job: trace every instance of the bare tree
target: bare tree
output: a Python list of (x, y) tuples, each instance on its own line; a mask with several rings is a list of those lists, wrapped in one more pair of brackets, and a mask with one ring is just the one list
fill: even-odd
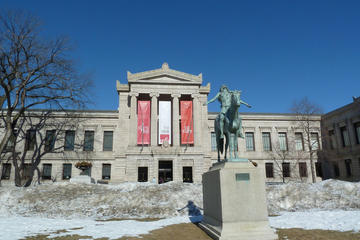
[[(0, 125), (2, 133), (0, 139), (0, 161), (11, 159), (15, 169), (15, 186), (29, 186), (36, 172), (40, 176), (39, 164), (44, 155), (49, 153), (48, 148), (49, 140), (46, 131), (50, 126), (54, 130), (53, 141), (63, 139), (65, 128), (73, 124), (75, 112), (65, 110), (70, 108), (76, 110), (83, 109), (89, 102), (88, 91), (92, 84), (91, 80), (84, 76), (80, 76), (76, 70), (70, 56), (71, 49), (68, 39), (64, 37), (59, 37), (53, 40), (43, 38), (40, 31), (40, 21), (34, 16), (28, 13), (20, 11), (13, 12), (11, 11), (0, 14), (0, 105), (1, 109), (0, 116), (2, 121)], [(36, 137), (33, 148), (30, 150), (26, 144), (30, 138), (28, 130), (32, 131)], [(58, 149), (51, 149), (53, 153), (62, 150), (64, 146), (60, 144)], [(60, 111), (64, 117), (57, 118)], [(44, 110), (33, 110), (36, 108)]]
[(17, 134), (16, 129), (19, 129), (21, 118), (26, 119), (25, 115), (26, 111), (36, 108), (43, 108), (55, 110), (61, 110), (67, 108), (80, 109), (84, 107), (87, 102), (87, 89), (91, 86), (91, 82), (88, 78), (80, 77), (74, 67), (73, 62), (69, 56), (70, 50), (68, 38), (60, 37), (53, 40), (48, 40), (41, 37), (40, 30), (40, 21), (34, 16), (25, 12), (19, 11), (13, 12), (9, 11), (0, 15), (0, 101), (2, 124), (4, 133), (0, 139), (0, 153), (3, 151), (11, 137), (17, 139)]
[[(19, 126), (17, 133), (17, 140), (11, 152), (12, 163), (15, 169), (15, 186), (28, 187), (33, 182), (35, 174), (37, 177), (37, 181), (40, 185), (41, 172), (39, 168), (39, 164), (46, 154), (52, 154), (63, 155), (63, 152), (65, 144), (65, 132), (70, 129), (75, 130), (77, 129), (81, 120), (79, 113), (70, 111), (55, 112), (51, 110), (38, 110), (34, 111), (27, 111), (24, 117), (21, 117), (20, 121), (23, 126)], [(81, 144), (77, 144), (75, 147), (79, 149)]]
[[(302, 181), (304, 180), (299, 171), (300, 165), (299, 163), (305, 160), (303, 151), (297, 151), (292, 148), (288, 149), (288, 146), (294, 146), (296, 142), (292, 139), (289, 139), (288, 145), (285, 149), (281, 148), (279, 143), (275, 144), (272, 150), (268, 152), (270, 158), (273, 162), (274, 166), (273, 171), (274, 171), (274, 175), (281, 179), (283, 183), (290, 181)], [(287, 163), (289, 177), (285, 174), (287, 174), (284, 168)]]
[(306, 97), (305, 97), (298, 101), (294, 101), (290, 109), (290, 111), (296, 115), (297, 127), (300, 131), (304, 133), (304, 143), (305, 147), (304, 151), (307, 152), (307, 157), (308, 155), (310, 161), (311, 169), (312, 182), (315, 183), (316, 181), (316, 173), (314, 163), (314, 157), (319, 149), (320, 139), (319, 141), (320, 126), (316, 125), (320, 118), (318, 118), (322, 111), (321, 107), (316, 104), (312, 102)]

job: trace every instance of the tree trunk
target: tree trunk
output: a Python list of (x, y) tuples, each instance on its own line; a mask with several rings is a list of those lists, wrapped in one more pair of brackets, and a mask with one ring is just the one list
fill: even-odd
[(22, 187), (22, 176), (20, 168), (14, 164), (15, 172), (15, 177), (14, 182), (16, 187)]
[(316, 181), (316, 176), (313, 159), (313, 153), (310, 153), (310, 161), (311, 167), (312, 181), (314, 184)]

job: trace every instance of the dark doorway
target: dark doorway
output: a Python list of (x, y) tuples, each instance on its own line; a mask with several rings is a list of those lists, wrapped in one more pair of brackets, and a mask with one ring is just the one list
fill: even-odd
[(192, 171), (192, 167), (183, 167), (183, 182), (192, 183), (193, 181)]
[(138, 167), (138, 182), (147, 182), (148, 180), (148, 167)]
[(159, 174), (158, 178), (159, 180), (159, 184), (168, 182), (173, 180), (173, 172), (172, 161), (159, 161)]

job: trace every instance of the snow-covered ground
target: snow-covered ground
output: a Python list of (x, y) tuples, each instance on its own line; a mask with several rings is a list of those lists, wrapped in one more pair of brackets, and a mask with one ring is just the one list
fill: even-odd
[[(24, 238), (26, 236), (35, 236), (39, 234), (50, 234), (49, 238), (61, 236), (77, 234), (83, 236), (90, 236), (94, 238), (99, 238), (106, 237), (112, 239), (116, 239), (126, 235), (127, 236), (137, 236), (148, 233), (153, 230), (161, 228), (169, 225), (190, 222), (186, 216), (181, 216), (150, 222), (143, 222), (131, 220), (117, 221), (108, 221), (100, 222), (91, 218), (79, 219), (61, 219), (57, 218), (53, 219), (38, 217), (19, 217), (0, 218), (0, 227), (1, 231), (0, 238), (2, 240), (15, 240)], [(56, 233), (57, 230), (67, 230), (67, 232), (62, 232)]]
[[(111, 239), (116, 239), (125, 236), (138, 236), (141, 234), (146, 234), (153, 230), (161, 228), (169, 225), (190, 222), (188, 216), (181, 216), (164, 219), (156, 221), (147, 222), (131, 220), (117, 221), (97, 221), (93, 218), (73, 219), (34, 217), (25, 217), (17, 216), (13, 217), (0, 218), (1, 240), (14, 240), (21, 239), (27, 236), (32, 236), (40, 234), (50, 234), (49, 238), (60, 236), (76, 234), (83, 236), (90, 236), (94, 238), (100, 238), (105, 237)], [(345, 211), (341, 210), (337, 211), (331, 211), (305, 212), (285, 212), (281, 215), (276, 217), (269, 217), (270, 226), (274, 228), (292, 228), (319, 229), (343, 231), (360, 231), (360, 211)], [(55, 233), (59, 230), (66, 230), (66, 232), (62, 232)]]
[[(10, 186), (0, 186), (0, 239), (16, 239), (41, 233), (50, 233), (54, 236), (73, 234), (91, 236), (95, 238), (106, 237), (112, 239), (127, 235), (133, 236), (145, 233), (168, 225), (186, 222), (190, 222), (186, 211), (175, 211), (187, 205), (188, 201), (193, 201), (197, 206), (202, 207), (202, 187), (198, 184), (171, 183), (158, 185), (150, 183), (126, 183), (114, 185), (87, 185), (66, 183), (44, 184), (23, 189)], [(275, 228), (325, 229), (343, 231), (360, 231), (360, 183), (352, 183), (333, 180), (327, 180), (316, 184), (292, 183), (267, 187), (268, 210), (270, 214), (277, 214), (281, 216), (269, 217), (270, 225)], [(115, 221), (98, 221), (99, 219), (120, 218), (140, 218), (165, 218), (161, 220), (149, 222), (141, 222), (133, 220)], [(59, 230), (65, 230), (69, 231), (64, 233), (53, 233)]]

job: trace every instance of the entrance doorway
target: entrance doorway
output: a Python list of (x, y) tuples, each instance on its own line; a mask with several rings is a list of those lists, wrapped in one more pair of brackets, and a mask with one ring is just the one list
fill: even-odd
[(193, 181), (192, 171), (192, 167), (183, 167), (183, 182), (192, 183)]
[(172, 161), (159, 161), (159, 174), (158, 178), (159, 184), (168, 182), (173, 180), (173, 172)]

